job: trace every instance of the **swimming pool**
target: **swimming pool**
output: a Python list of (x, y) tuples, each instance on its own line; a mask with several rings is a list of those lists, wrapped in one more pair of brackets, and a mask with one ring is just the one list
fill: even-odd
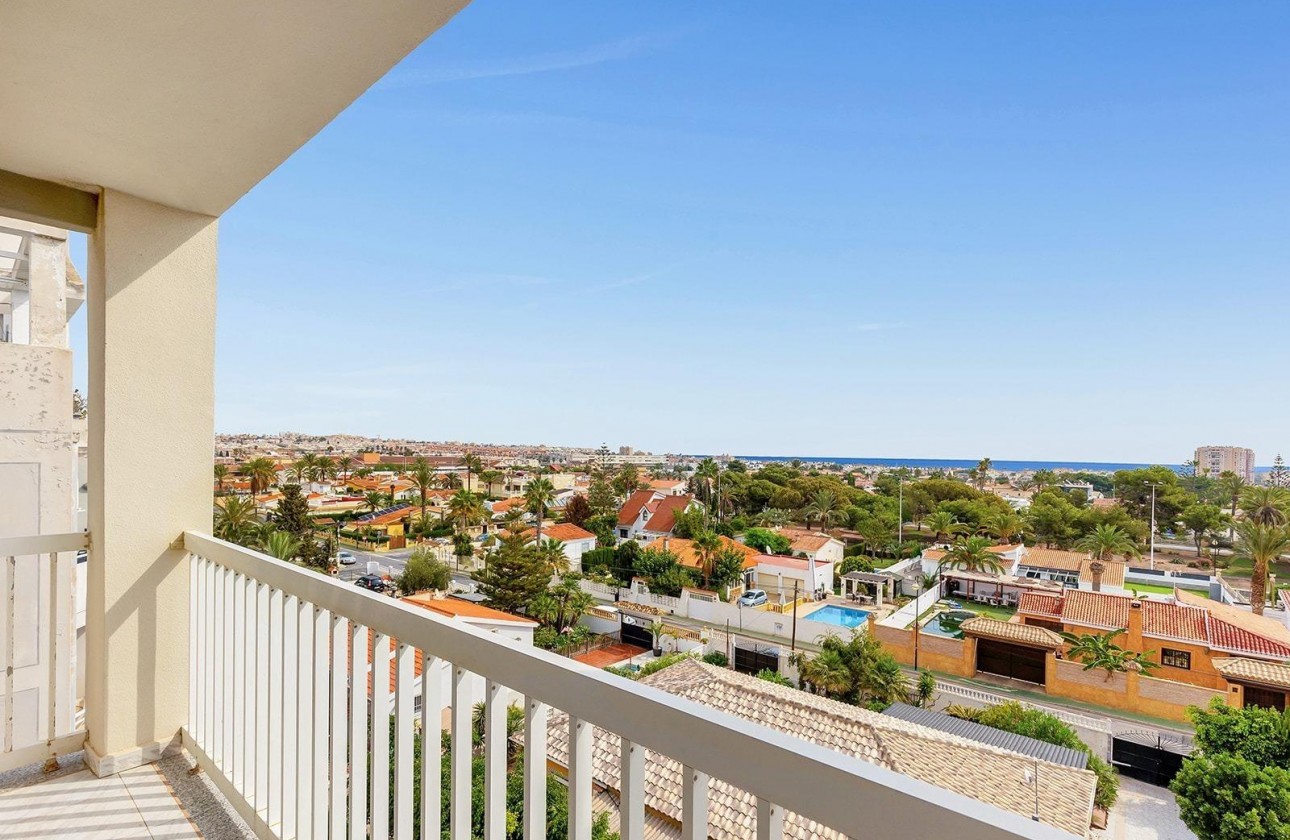
[(964, 634), (960, 628), (961, 623), (971, 618), (976, 617), (977, 613), (967, 610), (949, 610), (938, 613), (929, 619), (922, 627), (922, 631), (934, 635), (950, 638), (963, 638)]
[(812, 620), (849, 628), (855, 628), (866, 622), (869, 614), (867, 611), (853, 608), (835, 605), (828, 605), (805, 616), (806, 619)]

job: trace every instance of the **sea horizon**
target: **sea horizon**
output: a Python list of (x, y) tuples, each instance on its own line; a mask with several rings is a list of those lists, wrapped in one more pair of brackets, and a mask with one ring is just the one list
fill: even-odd
[[(740, 460), (764, 462), (787, 462), (799, 460), (805, 463), (829, 463), (833, 464), (931, 469), (972, 469), (979, 463), (980, 459), (887, 458), (869, 457), (795, 456), (763, 455), (735, 455)], [(992, 460), (992, 467), (997, 470), (1011, 472), (1035, 471), (1039, 469), (1098, 472), (1111, 472), (1146, 468), (1157, 465), (1165, 466), (1176, 471), (1181, 471), (1181, 465), (1125, 462), (1097, 462), (1073, 460)], [(1270, 471), (1270, 466), (1256, 466), (1254, 471), (1260, 473)]]

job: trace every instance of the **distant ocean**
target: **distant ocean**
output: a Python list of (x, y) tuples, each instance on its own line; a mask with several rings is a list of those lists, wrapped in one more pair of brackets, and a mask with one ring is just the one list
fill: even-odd
[[(739, 460), (766, 462), (799, 460), (805, 463), (827, 463), (845, 465), (851, 464), (868, 466), (901, 467), (924, 469), (970, 469), (976, 467), (980, 459), (942, 459), (788, 456), (738, 455)], [(1075, 471), (1108, 472), (1145, 468), (1152, 464), (1070, 461), (1010, 460), (995, 460), (991, 462), (994, 469), (1011, 472), (1034, 471), (1041, 469)], [(1266, 472), (1269, 467), (1256, 467), (1256, 472)], [(1180, 470), (1181, 465), (1167, 464), (1171, 469)]]

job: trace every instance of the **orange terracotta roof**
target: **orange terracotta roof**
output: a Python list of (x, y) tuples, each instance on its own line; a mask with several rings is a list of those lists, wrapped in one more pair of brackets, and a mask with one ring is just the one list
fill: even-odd
[[(555, 540), (563, 542), (591, 539), (595, 539), (596, 535), (572, 523), (554, 523), (556, 524), (545, 525), (542, 530), (542, 540)], [(537, 531), (531, 528), (524, 532), (526, 537), (533, 537)]]
[(518, 624), (537, 627), (538, 622), (476, 603), (455, 598), (443, 598), (420, 594), (403, 597), (404, 602), (427, 609), (448, 617), (483, 620)]
[(1207, 611), (1203, 608), (1157, 600), (1142, 600), (1144, 635), (1162, 636), (1170, 638), (1201, 642), (1208, 641), (1207, 620)]
[(679, 479), (652, 479), (647, 482), (648, 489), (663, 490), (674, 490), (677, 486), (686, 486), (686, 481)]
[[(667, 550), (675, 555), (679, 564), (692, 569), (699, 569), (700, 565), (697, 554), (693, 547), (693, 541), (689, 539), (659, 537), (650, 542), (646, 547), (655, 550)], [(719, 537), (723, 546), (740, 552), (744, 557), (743, 569), (756, 567), (759, 552), (755, 549), (723, 535)]]
[(777, 530), (783, 536), (791, 541), (791, 551), (808, 553), (818, 551), (835, 538), (824, 532), (783, 527)]
[(630, 526), (636, 522), (642, 508), (653, 511), (658, 498), (657, 492), (653, 490), (637, 490), (630, 495), (620, 510), (618, 521), (618, 526)]
[(1090, 554), (1043, 548), (1027, 548), (1020, 561), (1021, 565), (1039, 568), (1078, 572), (1083, 562), (1089, 559)]
[(515, 508), (524, 509), (527, 501), (524, 496), (516, 496), (511, 498), (506, 499), (493, 503), (492, 510), (493, 514), (501, 513), (505, 513)]
[(667, 496), (659, 501), (643, 530), (655, 533), (670, 533), (676, 524), (676, 515), (686, 509), (694, 499), (686, 494), (677, 496)]

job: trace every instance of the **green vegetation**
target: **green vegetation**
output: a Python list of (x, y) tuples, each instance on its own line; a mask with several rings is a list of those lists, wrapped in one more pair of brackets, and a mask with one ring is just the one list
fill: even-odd
[(1117, 630), (1099, 634), (1077, 634), (1065, 632), (1059, 634), (1068, 644), (1067, 657), (1073, 661), (1082, 663), (1085, 671), (1101, 669), (1106, 671), (1108, 680), (1117, 672), (1135, 671), (1142, 672), (1160, 667), (1159, 663), (1151, 662), (1148, 658), (1154, 651), (1137, 652), (1125, 649), (1113, 642), (1114, 638), (1126, 632), (1125, 630)]
[(1194, 707), (1188, 711), (1196, 728), (1196, 752), (1186, 760), (1170, 786), (1176, 795), (1182, 821), (1202, 840), (1287, 840), (1290, 836), (1290, 714), (1259, 708), (1236, 709), (1226, 706), (1220, 698), (1215, 698), (1207, 710)]
[(692, 656), (688, 653), (673, 653), (651, 659), (636, 670), (625, 666), (611, 666), (604, 669), (609, 672), (630, 680), (638, 680), (660, 671)]
[(801, 653), (794, 656), (803, 686), (815, 693), (879, 711), (896, 702), (906, 702), (909, 698), (907, 680), (893, 656), (882, 648), (881, 642), (866, 633), (854, 630), (849, 639), (831, 635), (822, 638), (820, 652), (812, 656)]
[(429, 549), (421, 547), (414, 550), (407, 561), (403, 573), (395, 580), (398, 587), (405, 595), (426, 590), (447, 590), (451, 582), (451, 569), (445, 564), (438, 560)]
[(1111, 765), (1093, 753), (1071, 728), (1051, 714), (1026, 707), (1015, 701), (1010, 701), (982, 709), (954, 706), (946, 707), (947, 714), (994, 728), (1083, 752), (1088, 756), (1088, 767), (1097, 777), (1095, 804), (1098, 808), (1109, 809), (1117, 798), (1119, 781), (1117, 773)]

